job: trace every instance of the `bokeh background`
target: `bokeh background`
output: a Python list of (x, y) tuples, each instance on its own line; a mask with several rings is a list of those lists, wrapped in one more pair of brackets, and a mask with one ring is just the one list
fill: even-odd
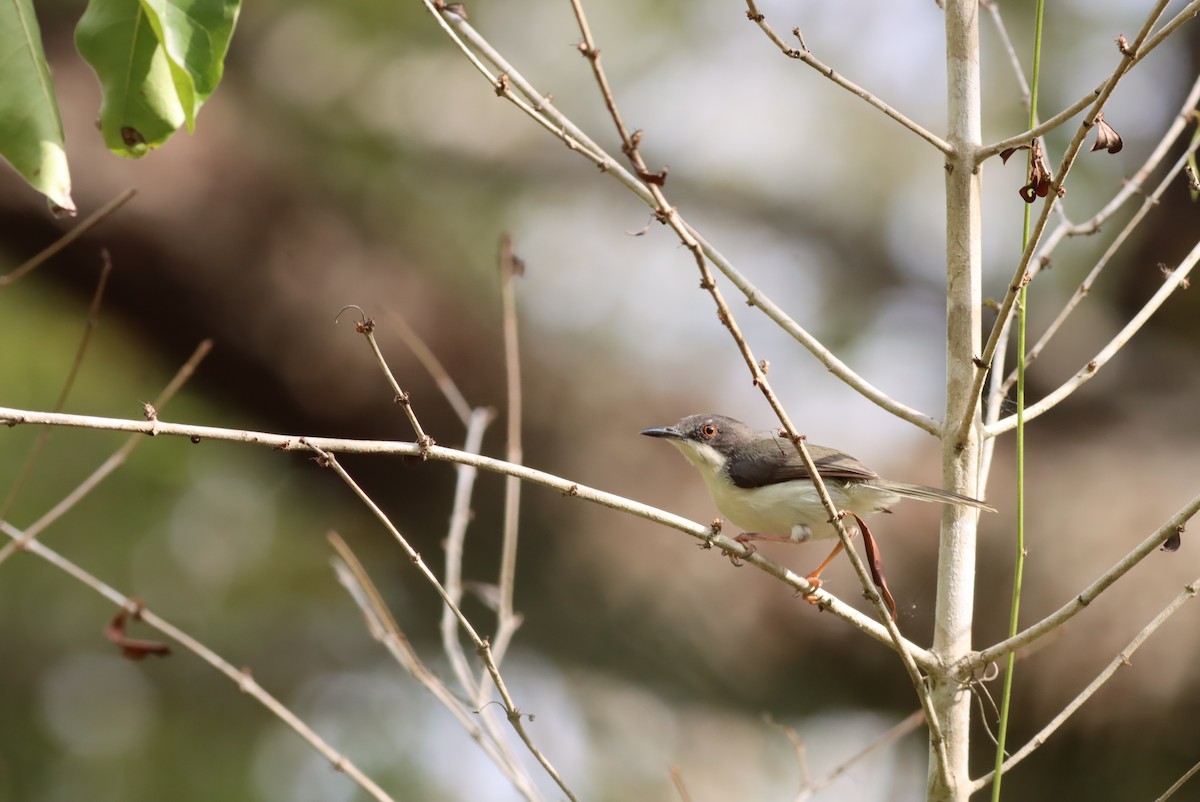
[[(63, 110), (78, 206), (86, 214), (131, 185), (139, 192), (127, 207), (30, 277), (0, 292), (0, 405), (50, 409), (71, 363), (106, 246), (115, 265), (97, 333), (67, 411), (135, 418), (203, 337), (216, 348), (163, 419), (285, 432), (401, 439), (412, 437), (365, 345), (337, 310), (358, 303), (379, 321), (382, 347), (428, 431), (443, 445), (462, 442), (462, 426), (388, 322), (399, 315), (429, 343), (474, 405), (504, 406), (496, 243), (510, 231), (528, 272), (519, 282), (527, 464), (706, 521), (716, 513), (679, 454), (636, 433), (696, 411), (721, 411), (767, 427), (773, 420), (703, 291), (690, 256), (640, 202), (497, 98), (417, 3), (260, 1), (244, 8), (222, 85), (200, 115), (198, 128), (138, 163), (107, 155), (94, 126), (99, 88), (70, 43), (76, 4), (37, 6)], [(907, 677), (887, 650), (801, 602), (767, 575), (731, 564), (676, 532), (530, 486), (523, 495), (517, 605), (525, 620), (504, 670), (534, 736), (583, 799), (676, 800), (668, 770), (677, 767), (696, 801), (791, 798), (802, 768), (778, 721), (797, 729), (813, 776), (825, 773), (917, 707)], [(653, 168), (669, 164), (668, 198), (763, 290), (867, 379), (909, 404), (940, 417), (944, 375), (944, 226), (941, 160), (928, 146), (804, 66), (781, 57), (733, 0), (588, 4), (613, 89)], [(436, 669), (438, 601), (397, 547), (336, 478), (301, 455), (160, 438), (140, 444), (127, 465), (42, 537), (50, 545), (191, 633), (255, 677), (400, 800), (509, 800), (516, 796), (457, 725), (374, 642), (330, 569), (326, 530), (339, 530), (365, 562), (406, 632)], [(20, 553), (0, 568), (0, 799), (24, 802), (179, 800), (352, 800), (366, 797), (281, 724), (189, 653), (132, 664), (102, 638), (112, 606), (36, 558)], [(1023, 619), (1030, 622), (1065, 602), (1200, 489), (1200, 319), (1196, 290), (1179, 293), (1128, 349), (1071, 401), (1030, 425), (1029, 546)], [(1184, 608), (1051, 742), (1005, 781), (1008, 799), (1153, 799), (1198, 759), (1197, 610)], [(946, 118), (941, 14), (933, 3), (759, 3), (781, 33), (800, 25), (814, 54), (937, 132)], [(801, 430), (899, 479), (938, 483), (938, 444), (860, 398), (723, 284), (748, 337)], [(1010, 744), (1023, 744), (1198, 572), (1197, 544), (1186, 536), (1177, 554), (1154, 554), (1043, 649), (1019, 664)], [(1033, 399), (1079, 369), (1121, 326), (1194, 242), (1198, 213), (1181, 184), (1169, 192), (1029, 377)], [(516, 2), (470, 4), (471, 23), (598, 142), (618, 153), (567, 3)], [(1200, 32), (1194, 23), (1125, 80), (1105, 114), (1127, 143), (1121, 154), (1084, 157), (1072, 174), (1067, 213), (1086, 219), (1141, 165), (1198, 73)], [(1116, 64), (1116, 34), (1133, 35), (1145, 13), (1125, 2), (1063, 2), (1047, 8), (1042, 108), (1054, 111), (1095, 86)], [(431, 563), (439, 564), (454, 479), (451, 467), (395, 458), (344, 461)], [(934, 593), (937, 510), (910, 503), (876, 526), (907, 636), (928, 643)], [(1013, 545), (1011, 440), (998, 447), (980, 543), (977, 643), (999, 639), (1006, 625)], [(122, 435), (60, 429), (7, 516), (18, 527), (36, 520), (119, 445)], [(918, 733), (860, 763), (819, 797), (826, 800), (923, 799), (926, 747)], [(1022, 167), (990, 161), (986, 169), (985, 294), (1001, 297), (1019, 251)], [(6, 168), (0, 171), (0, 273), (10, 270), (68, 229)], [(1032, 331), (1049, 321), (1107, 243), (1103, 236), (1071, 240), (1031, 289)], [(994, 27), (984, 21), (985, 140), (1019, 132), (1025, 113)], [(495, 581), (503, 481), (480, 477), (465, 572), (475, 582)], [(8, 496), (37, 431), (0, 431), (0, 496)], [(1003, 12), (1028, 66), (1031, 3), (1004, 3)], [(805, 572), (824, 556), (823, 547), (764, 547), (770, 556)], [(831, 589), (855, 600), (855, 577), (842, 563), (827, 573)], [(991, 748), (981, 723), (975, 736), (977, 774), (990, 766)], [(492, 614), (472, 600), (466, 610), (487, 632)], [(503, 454), (503, 426), (495, 424), (484, 450)], [(1048, 141), (1055, 163), (1069, 130)]]

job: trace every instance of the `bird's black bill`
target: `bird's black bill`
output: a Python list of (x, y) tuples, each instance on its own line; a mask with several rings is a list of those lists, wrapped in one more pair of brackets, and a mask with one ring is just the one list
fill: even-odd
[(682, 439), (683, 435), (679, 430), (673, 427), (655, 427), (642, 430), (640, 433), (647, 436), (661, 438)]

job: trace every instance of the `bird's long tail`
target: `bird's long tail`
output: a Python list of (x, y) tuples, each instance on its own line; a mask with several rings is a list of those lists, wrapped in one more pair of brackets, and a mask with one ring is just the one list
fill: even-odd
[(903, 497), (924, 501), (972, 507), (990, 512), (997, 512), (995, 508), (985, 502), (960, 494), (929, 486), (884, 480), (880, 484), (889, 490)]

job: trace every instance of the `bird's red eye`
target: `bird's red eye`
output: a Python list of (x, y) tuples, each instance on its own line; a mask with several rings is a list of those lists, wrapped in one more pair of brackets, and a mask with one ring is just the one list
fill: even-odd
[(708, 439), (714, 438), (718, 434), (718, 429), (716, 425), (712, 423), (705, 423), (702, 428), (701, 431), (704, 437)]

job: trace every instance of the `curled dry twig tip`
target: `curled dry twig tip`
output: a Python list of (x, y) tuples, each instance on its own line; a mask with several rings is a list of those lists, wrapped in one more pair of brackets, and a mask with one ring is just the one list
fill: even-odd
[(373, 331), (375, 324), (374, 320), (368, 317), (362, 307), (356, 304), (348, 304), (340, 309), (334, 320), (335, 325), (340, 322), (340, 317), (348, 310), (352, 309), (357, 311), (360, 319), (356, 324), (356, 330), (360, 333), (366, 333)]

